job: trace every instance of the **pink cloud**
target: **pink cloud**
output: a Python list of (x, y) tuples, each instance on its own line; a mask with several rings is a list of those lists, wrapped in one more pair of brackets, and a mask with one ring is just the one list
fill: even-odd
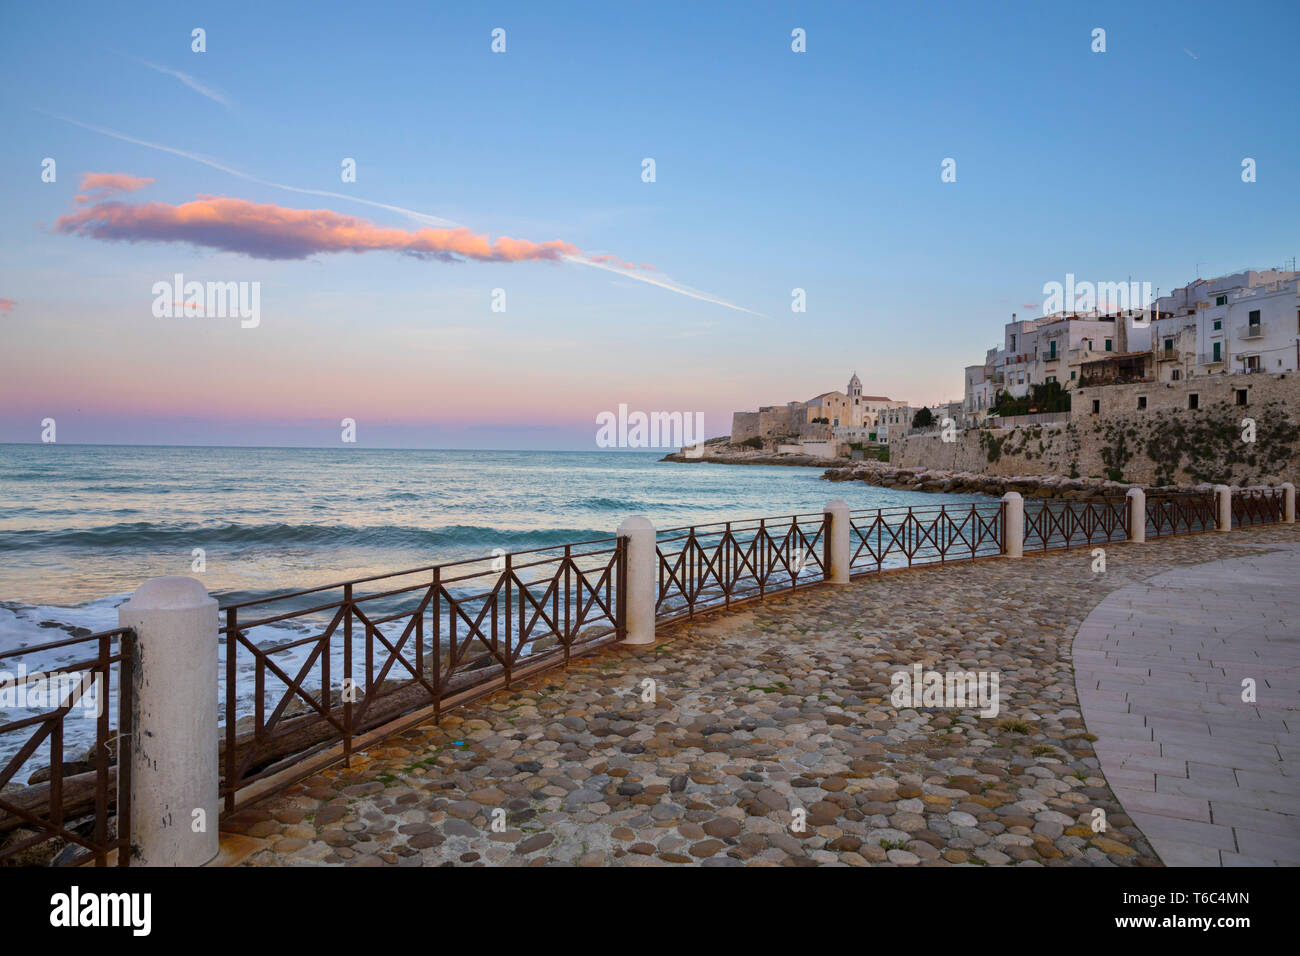
[(133, 192), (155, 182), (153, 178), (139, 177), (123, 173), (87, 173), (83, 175), (80, 188), (83, 192), (75, 197), (77, 202), (82, 203), (101, 200), (116, 192)]
[(13, 311), (16, 306), (16, 301), (11, 298), (4, 297), (0, 297), (0, 311), (7, 312)]
[(557, 260), (580, 252), (573, 244), (560, 240), (537, 242), (502, 236), (494, 240), (465, 228), (423, 228), (412, 230), (382, 227), (366, 220), (325, 209), (295, 209), (234, 198), (202, 195), (195, 200), (177, 205), (161, 202), (134, 204), (115, 200), (99, 202), (57, 220), (54, 230), (104, 240), (180, 242), (272, 260), (303, 259), (317, 253), (391, 251), (448, 261), (460, 258), (485, 261)]

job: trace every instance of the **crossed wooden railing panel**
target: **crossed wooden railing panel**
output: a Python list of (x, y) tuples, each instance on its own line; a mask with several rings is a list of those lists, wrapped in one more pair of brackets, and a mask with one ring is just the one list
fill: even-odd
[[(222, 794), (230, 811), (240, 787), (276, 771), (283, 757), (301, 759), (310, 752), (341, 743), (346, 757), (356, 736), (402, 715), (431, 706), (439, 719), (445, 698), (500, 679), (507, 687), (521, 665), (568, 663), (575, 649), (620, 636), (625, 626), (620, 591), (626, 551), (625, 539), (602, 540), (418, 569), (233, 605), (225, 608), (226, 680)], [(309, 636), (263, 647), (251, 634), (255, 629), (288, 621), (300, 622), (328, 614), (328, 623)], [(334, 600), (245, 622), (241, 618), (250, 607), (332, 591), (342, 591)], [(252, 670), (252, 713), (240, 714), (240, 668)], [(427, 581), (358, 594), (357, 585), (400, 581), (418, 574)], [(502, 566), (485, 571), (465, 566), (499, 560)], [(300, 653), (301, 662), (291, 667), (276, 658)]]
[(826, 560), (824, 555), (826, 519), (824, 513), (676, 528), (662, 532), (656, 548), (658, 569), (656, 613), (661, 620), (669, 620), (783, 590), (792, 590), (825, 577)]
[(1129, 530), (1129, 507), (1127, 499), (1107, 498), (1082, 501), (1065, 500), (1061, 501), (1044, 500), (1027, 502), (1025, 506), (1024, 543), (1028, 550), (1046, 550), (1050, 548), (1066, 548), (1127, 538)]
[(1241, 489), (1233, 493), (1231, 502), (1232, 522), (1234, 527), (1257, 524), (1282, 522), (1284, 516), (1285, 502), (1283, 489)]
[[(96, 866), (107, 866), (109, 854), (116, 852), (118, 866), (130, 865), (130, 759), (118, 759), (131, 735), (134, 631), (120, 628), (0, 653), (0, 690), (32, 698), (26, 690), (38, 682), (45, 685), (42, 695), (46, 712), (0, 725), (0, 735), (27, 731), (28, 737), (0, 770), (0, 862), (55, 839), (84, 852), (63, 852), (60, 863), (73, 866), (93, 860)], [(92, 770), (68, 773), (65, 760), (66, 722), (74, 707), (96, 707)], [(94, 655), (47, 672), (9, 673), (10, 666), (18, 670), (18, 659), (33, 652), (84, 647)], [(6, 793), (6, 789), (19, 772), (34, 758), (49, 760), (46, 781)], [(33, 831), (28, 837), (5, 840), (8, 835), (21, 828)], [(46, 698), (55, 687), (64, 692), (56, 701)], [(116, 687), (116, 714), (112, 705), (112, 688)]]
[(1001, 553), (1003, 508), (1000, 503), (989, 505), (945, 505), (914, 508), (878, 509), (850, 513), (850, 570), (879, 571), (895, 562), (909, 567), (921, 563), (942, 563)]
[(1201, 532), (1214, 529), (1217, 525), (1217, 500), (1214, 494), (1189, 493), (1169, 495), (1154, 495), (1146, 497), (1147, 536), (1154, 537)]

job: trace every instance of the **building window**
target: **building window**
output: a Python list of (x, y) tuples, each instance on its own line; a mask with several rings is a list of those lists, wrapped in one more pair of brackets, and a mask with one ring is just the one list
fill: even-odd
[(1097, 415), (1100, 413), (1100, 400), (1094, 399), (1092, 402), (1092, 414)]
[(1166, 338), (1164, 341), (1164, 352), (1171, 352), (1173, 349), (1173, 338)]
[(1076, 379), (1077, 375), (1077, 370), (1072, 370), (1070, 376), (1072, 381)]
[(1171, 372), (1171, 381), (1179, 381), (1181, 378), (1181, 369), (1172, 369)]
[(1108, 352), (1112, 351), (1112, 339), (1108, 338), (1104, 342), (1104, 350)]
[(1236, 404), (1239, 406), (1244, 406), (1248, 404), (1248, 393), (1246, 389), (1236, 389)]
[(1212, 344), (1212, 362), (1220, 362), (1222, 359), (1222, 343), (1217, 341)]
[(1145, 410), (1147, 407), (1147, 396), (1139, 396), (1137, 402), (1138, 402), (1137, 406), (1139, 410)]
[(1195, 410), (1199, 408), (1199, 395), (1196, 393), (1190, 393), (1188, 397), (1188, 408), (1191, 410)]
[(1222, 295), (1216, 296), (1215, 303), (1216, 306), (1222, 306), (1227, 304), (1227, 298), (1226, 294)]
[(1215, 319), (1213, 322), (1213, 330), (1218, 331), (1222, 329), (1222, 319)]
[(1261, 323), (1261, 310), (1253, 310), (1249, 312), (1248, 320), (1249, 324), (1253, 331), (1258, 331)]

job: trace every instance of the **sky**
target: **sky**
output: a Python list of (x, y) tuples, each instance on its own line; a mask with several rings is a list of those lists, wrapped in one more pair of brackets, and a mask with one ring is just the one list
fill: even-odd
[[(1298, 3), (1035, 4), (319, 3), (298, 6), (239, 3), (5, 5), (0, 25), (0, 442), (39, 442), (47, 418), (66, 442), (336, 446), (349, 418), (360, 446), (595, 449), (598, 415), (619, 409), (703, 413), (708, 436), (729, 432), (731, 412), (841, 389), (856, 370), (867, 393), (925, 404), (962, 397), (962, 370), (1001, 340), (1004, 321), (1041, 314), (1046, 282), (1143, 280), (1161, 290), (1241, 269), (1279, 267), (1298, 253), (1300, 130), (1295, 121), (1293, 65)], [(156, 283), (246, 283), (257, 290), (257, 317), (156, 315)], [(1242, 182), (1245, 158), (1254, 159), (1256, 181)], [(955, 181), (942, 181), (944, 159), (955, 160)]]

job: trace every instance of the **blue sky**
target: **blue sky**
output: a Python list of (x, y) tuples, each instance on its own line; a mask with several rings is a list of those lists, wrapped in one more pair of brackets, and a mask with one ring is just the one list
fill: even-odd
[[(1, 13), (0, 296), (14, 305), (0, 314), (0, 440), (37, 441), (42, 417), (57, 417), (62, 441), (331, 444), (342, 416), (357, 418), (363, 444), (467, 447), (593, 447), (596, 413), (618, 407), (705, 412), (708, 433), (727, 432), (731, 410), (807, 397), (842, 385), (855, 368), (869, 392), (926, 403), (960, 396), (962, 367), (980, 360), (1012, 312), (1035, 315), (1045, 281), (1136, 279), (1166, 290), (1196, 277), (1279, 265), (1300, 251), (1296, 228), (1300, 145), (1293, 100), (1297, 4), (1089, 4), (1086, 10), (1035, 4), (561, 4), (317, 4), (286, 11), (273, 4), (15, 7)], [(75, 211), (80, 176), (97, 171), (154, 179), (121, 202), (183, 204), (202, 194), (359, 217), (382, 228), (419, 229), (409, 216), (352, 201), (276, 189), (267, 182), (333, 192), (451, 220), (485, 236), (552, 241), (654, 267), (654, 276), (762, 314), (756, 315), (566, 261), (435, 262), (381, 250), (272, 261), (178, 242), (118, 242), (53, 231), (54, 221)], [(151, 283), (180, 271), (190, 279), (260, 281), (263, 317), (257, 330), (214, 319), (157, 320), (149, 311)], [(91, 131), (52, 114), (209, 158), (250, 178)], [(339, 181), (342, 158), (357, 159), (357, 183)], [(489, 311), (491, 289), (507, 290), (507, 313)], [(41, 158), (57, 159), (58, 181), (41, 182)], [(190, 51), (192, 28), (207, 30), (207, 53)], [(1242, 158), (1257, 160), (1258, 182), (1241, 182)], [(807, 313), (790, 312), (794, 287), (807, 290)], [(489, 51), (494, 27), (506, 29), (506, 54)], [(957, 160), (957, 182), (939, 181), (944, 157)], [(793, 28), (807, 30), (807, 53), (790, 51)], [(1093, 28), (1106, 29), (1106, 53), (1090, 52)], [(641, 182), (642, 158), (655, 158), (657, 182)], [(213, 97), (148, 64), (186, 74)]]

